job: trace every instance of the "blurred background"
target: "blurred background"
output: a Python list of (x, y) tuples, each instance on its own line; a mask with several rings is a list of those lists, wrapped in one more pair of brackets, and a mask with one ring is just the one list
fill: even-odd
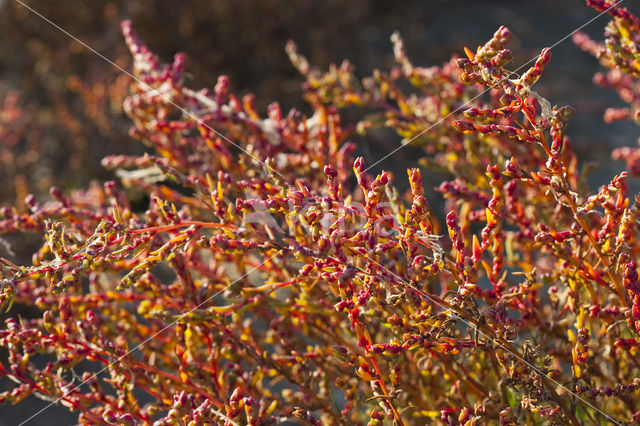
[[(501, 24), (513, 30), (514, 70), (537, 55), (542, 47), (551, 46), (598, 15), (581, 0), (547, 0), (527, 1), (407, 0), (403, 2), (352, 0), (212, 0), (129, 0), (123, 1), (29, 0), (29, 6), (128, 71), (132, 62), (121, 35), (119, 21), (129, 18), (152, 51), (168, 62), (177, 51), (187, 53), (188, 84), (193, 88), (213, 87), (219, 74), (230, 75), (232, 92), (241, 95), (254, 92), (260, 113), (275, 99), (286, 109), (294, 107), (304, 110), (300, 87), (302, 80), (284, 54), (285, 41), (293, 39), (312, 65), (322, 68), (347, 58), (355, 65), (359, 77), (370, 75), (375, 68), (388, 69), (393, 61), (390, 34), (397, 29), (404, 38), (410, 59), (418, 66), (438, 65), (467, 46), (473, 49), (488, 40)], [(0, 197), (0, 206), (14, 205), (22, 209), (25, 195), (31, 192), (43, 198), (52, 184), (62, 188), (87, 187), (91, 180), (114, 178), (99, 165), (104, 155), (142, 153), (143, 147), (128, 136), (129, 121), (120, 108), (129, 81), (117, 69), (14, 0), (0, 0)], [(604, 123), (601, 116), (607, 106), (626, 106), (614, 93), (592, 84), (593, 74), (602, 69), (594, 58), (578, 49), (568, 38), (552, 49), (552, 60), (535, 89), (553, 104), (571, 104), (577, 111), (568, 132), (581, 161), (598, 161), (600, 165), (590, 182), (593, 188), (605, 183), (623, 168), (623, 163), (610, 161), (611, 148), (636, 145), (640, 129), (631, 122)], [(32, 397), (16, 406), (0, 406), (0, 426), (18, 424), (47, 404)], [(361, 139), (359, 151), (370, 165), (398, 146), (399, 137), (391, 134), (378, 141)], [(54, 406), (31, 421), (30, 425), (71, 424), (77, 419), (63, 407)], [(407, 147), (374, 168), (399, 171), (416, 166), (416, 153)], [(608, 17), (601, 16), (582, 30), (599, 41)], [(639, 3), (626, 0), (622, 4), (638, 15)], [(13, 246), (18, 260), (29, 240)], [(0, 379), (0, 392), (13, 385), (6, 379)]]

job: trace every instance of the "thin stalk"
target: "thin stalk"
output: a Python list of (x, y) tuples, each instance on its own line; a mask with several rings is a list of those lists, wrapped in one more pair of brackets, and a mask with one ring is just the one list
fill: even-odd
[(381, 371), (374, 356), (372, 355), (368, 357), (372, 364), (379, 378), (378, 383), (380, 386), (382, 391), (385, 396), (385, 400), (393, 412), (395, 418), (399, 425), (404, 426), (404, 423), (399, 413), (395, 407), (387, 390), (385, 385)]

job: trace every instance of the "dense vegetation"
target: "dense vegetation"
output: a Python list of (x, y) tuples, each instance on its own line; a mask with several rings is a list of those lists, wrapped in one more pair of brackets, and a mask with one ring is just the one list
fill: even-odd
[[(555, 106), (532, 89), (552, 57), (547, 48), (520, 74), (509, 70), (511, 30), (502, 26), (487, 43), (438, 67), (422, 68), (411, 63), (398, 32), (391, 37), (397, 66), (360, 80), (346, 61), (325, 71), (312, 67), (293, 42), (286, 46), (292, 62), (304, 77), (304, 97), (312, 114), (270, 104), (265, 118), (258, 113), (252, 96), (235, 97), (226, 76), (219, 77), (213, 90), (189, 88), (184, 79), (185, 57), (180, 54), (164, 65), (137, 36), (128, 20), (121, 26), (134, 63), (131, 79), (122, 79), (122, 104), (133, 125), (129, 134), (147, 147), (145, 155), (107, 155), (102, 164), (120, 179), (69, 191), (51, 187), (48, 201), (29, 194), (20, 206), (0, 208), (0, 231), (7, 242), (33, 235), (44, 237), (30, 264), (15, 265), (8, 242), (0, 264), (0, 307), (9, 313), (19, 304), (39, 311), (35, 319), (11, 315), (0, 332), (0, 345), (8, 351), (0, 375), (17, 383), (13, 389), (0, 394), (0, 403), (16, 403), (33, 394), (78, 413), (82, 424), (274, 424), (288, 419), (310, 424), (487, 424), (561, 423), (568, 424), (639, 422), (640, 281), (637, 274), (639, 198), (629, 195), (627, 178), (640, 174), (640, 148), (614, 150), (613, 157), (626, 160), (627, 170), (591, 194), (567, 133), (574, 111), (570, 106)], [(595, 81), (618, 91), (630, 107), (606, 111), (605, 120), (637, 119), (640, 100), (640, 19), (606, 1), (588, 0), (590, 6), (611, 16), (603, 44), (576, 32), (573, 40), (610, 70)], [(420, 165), (448, 176), (436, 190), (446, 199), (444, 212), (429, 206), (420, 169), (410, 168), (405, 176), (368, 173), (373, 165), (354, 157), (354, 132), (365, 136), (379, 128), (392, 129), (405, 140), (388, 155), (410, 144), (424, 149)], [(1, 113), (22, 133), (28, 128), (13, 97), (7, 97)], [(363, 114), (356, 127), (344, 125), (340, 114), (346, 109)], [(7, 126), (1, 142), (8, 153), (20, 135)], [(400, 179), (409, 181), (408, 191), (397, 190)]]

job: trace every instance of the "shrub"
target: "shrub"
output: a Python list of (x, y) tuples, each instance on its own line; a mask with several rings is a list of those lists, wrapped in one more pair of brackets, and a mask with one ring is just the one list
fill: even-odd
[[(213, 91), (188, 89), (183, 83), (184, 56), (177, 54), (172, 64), (162, 64), (136, 36), (129, 21), (121, 25), (134, 61), (135, 77), (123, 107), (133, 122), (131, 133), (152, 151), (144, 156), (109, 156), (102, 163), (121, 179), (66, 193), (54, 186), (46, 203), (28, 195), (25, 209), (0, 209), (0, 231), (18, 236), (34, 233), (45, 238), (28, 267), (2, 257), (2, 309), (21, 303), (42, 311), (37, 319), (9, 318), (0, 334), (0, 344), (10, 352), (0, 374), (18, 383), (14, 389), (0, 394), (0, 401), (16, 403), (32, 394), (79, 412), (79, 423), (270, 424), (289, 419), (302, 423), (423, 424), (439, 420), (446, 424), (598, 423), (640, 421), (637, 372), (640, 323), (640, 282), (637, 275), (639, 198), (629, 198), (626, 171), (592, 194), (566, 134), (573, 108), (554, 106), (532, 89), (552, 55), (547, 48), (521, 76), (508, 70), (510, 29), (502, 26), (486, 44), (439, 67), (423, 68), (411, 64), (398, 33), (392, 36), (397, 66), (359, 82), (348, 61), (325, 72), (312, 68), (293, 43), (286, 46), (293, 63), (305, 77), (305, 98), (314, 113), (309, 116), (271, 104), (266, 119), (258, 116), (251, 95), (240, 99), (230, 93), (228, 77), (219, 77)], [(355, 145), (348, 141), (354, 130), (365, 134), (378, 126), (393, 129), (409, 143), (425, 148), (423, 164), (451, 176), (437, 188), (447, 201), (444, 222), (426, 200), (420, 169), (408, 169), (409, 191), (399, 193), (392, 172), (371, 175), (362, 158), (353, 159)], [(607, 112), (607, 119), (634, 117), (638, 101), (640, 19), (604, 1), (590, 0), (589, 5), (612, 16), (603, 45), (576, 33), (576, 42), (612, 70), (596, 80), (619, 91), (631, 108)], [(342, 125), (340, 110), (346, 106), (368, 111), (355, 129)], [(630, 173), (639, 174), (640, 149), (625, 148), (613, 154), (626, 159)], [(141, 212), (129, 201), (142, 193), (149, 198), (148, 210)]]

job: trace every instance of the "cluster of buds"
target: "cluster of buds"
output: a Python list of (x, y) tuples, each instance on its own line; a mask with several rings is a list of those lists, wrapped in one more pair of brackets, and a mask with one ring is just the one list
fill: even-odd
[[(229, 79), (222, 75), (213, 89), (195, 91), (185, 86), (183, 55), (164, 65), (124, 22), (123, 31), (133, 57), (136, 77), (124, 107), (133, 122), (131, 134), (151, 148), (144, 156), (110, 156), (103, 161), (121, 180), (70, 192), (51, 187), (49, 201), (27, 196), (21, 205), (0, 209), (0, 232), (8, 239), (33, 232), (45, 241), (25, 266), (10, 254), (0, 256), (0, 308), (11, 316), (0, 331), (0, 344), (9, 354), (0, 364), (0, 375), (18, 384), (0, 395), (0, 402), (15, 403), (34, 393), (79, 412), (79, 423), (236, 424), (256, 425), (290, 421), (312, 424), (404, 424), (408, 422), (458, 424), (550, 422), (578, 425), (583, 418), (638, 418), (636, 367), (640, 325), (640, 284), (637, 271), (639, 202), (630, 203), (625, 172), (591, 194), (565, 132), (574, 109), (555, 106), (532, 90), (551, 57), (547, 48), (520, 78), (508, 70), (510, 29), (502, 26), (486, 44), (438, 67), (414, 66), (398, 33), (392, 36), (396, 65), (389, 72), (377, 71), (359, 85), (349, 62), (319, 72), (290, 43), (287, 53), (306, 79), (304, 91), (313, 113), (285, 112), (274, 102), (261, 118), (250, 95), (241, 99), (231, 93)], [(362, 132), (384, 126), (422, 147), (426, 156), (418, 163), (450, 174), (435, 190), (445, 196), (445, 211), (432, 207), (421, 169), (409, 168), (407, 191), (397, 189), (395, 175), (387, 171), (371, 175), (363, 158), (354, 159), (349, 127), (342, 124), (340, 107), (359, 105), (368, 111), (356, 128)], [(629, 13), (613, 8), (612, 52), (588, 45), (603, 55), (624, 54), (623, 72), (634, 63), (624, 49), (637, 36), (624, 33), (637, 22)], [(12, 317), (17, 305), (36, 308), (34, 318)], [(568, 382), (577, 391), (570, 402), (557, 386)], [(148, 207), (130, 199), (139, 192), (149, 198)], [(41, 354), (56, 355), (44, 366), (37, 360)], [(83, 360), (99, 364), (105, 373), (99, 374)], [(599, 10), (609, 3), (590, 1)], [(607, 395), (607, 405), (593, 398)], [(471, 103), (465, 101), (486, 90)]]
[[(630, 107), (620, 108), (607, 108), (604, 115), (605, 122), (630, 119), (638, 123), (640, 118), (640, 86), (637, 81), (640, 76), (640, 54), (638, 50), (640, 27), (640, 19), (614, 2), (602, 0), (588, 0), (588, 4), (600, 12), (606, 12), (613, 18), (606, 28), (605, 41), (601, 43), (592, 40), (586, 34), (579, 32), (573, 35), (574, 42), (584, 50), (590, 53), (599, 59), (600, 63), (610, 69), (605, 73), (597, 73), (594, 77), (594, 82), (603, 87), (615, 90), (621, 98)], [(628, 172), (635, 176), (640, 176), (640, 148), (624, 147), (613, 150), (612, 158), (616, 160), (625, 160)]]
[[(640, 28), (640, 19), (631, 13), (627, 9), (618, 6), (615, 2), (611, 2), (607, 0), (587, 0), (588, 4), (599, 12), (606, 12), (614, 18), (607, 26), (605, 32), (606, 39), (605, 42), (606, 49), (599, 49), (598, 51), (601, 61), (606, 61), (608, 66), (609, 65), (636, 77), (640, 77), (640, 73), (638, 65), (640, 62), (640, 54), (638, 53), (637, 46), (640, 39), (637, 32)], [(578, 39), (589, 46), (588, 41), (586, 41), (584, 35), (580, 35)]]
[(581, 394), (585, 394), (591, 397), (600, 397), (604, 396), (609, 397), (613, 396), (618, 397), (623, 395), (632, 393), (640, 388), (640, 379), (635, 378), (632, 383), (628, 384), (618, 384), (613, 388), (606, 386), (601, 386), (594, 388), (589, 389), (589, 387), (585, 386), (580, 386), (576, 387), (576, 391)]
[(630, 261), (624, 265), (623, 285), (628, 292), (633, 302), (632, 310), (631, 311), (632, 317), (635, 323), (636, 330), (640, 333), (640, 281), (638, 280), (637, 263), (634, 261)]

